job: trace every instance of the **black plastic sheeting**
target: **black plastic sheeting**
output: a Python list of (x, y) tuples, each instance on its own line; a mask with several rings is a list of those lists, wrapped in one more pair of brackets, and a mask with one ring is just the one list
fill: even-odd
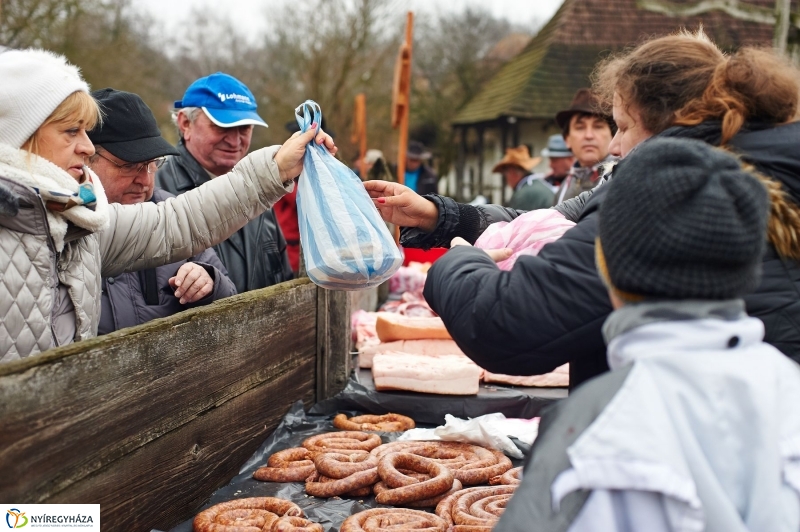
[(350, 410), (365, 413), (383, 414), (389, 412), (402, 414), (411, 417), (418, 423), (430, 424), (435, 426), (444, 425), (446, 413), (463, 419), (472, 418), (491, 413), (499, 412), (510, 418), (535, 418), (544, 406), (567, 396), (567, 388), (537, 388), (507, 387), (490, 384), (481, 384), (478, 395), (468, 396), (451, 396), (399, 391), (376, 391), (370, 370), (361, 369), (356, 371), (344, 390), (332, 398), (316, 404), (308, 413), (315, 414), (334, 414), (340, 411)]
[[(284, 449), (301, 446), (302, 441), (311, 436), (326, 432), (336, 431), (332, 424), (332, 416), (322, 415), (307, 415), (304, 411), (302, 402), (299, 401), (293, 405), (275, 430), (248, 461), (242, 467), (239, 474), (228, 484), (215, 492), (204, 509), (216, 504), (236, 499), (251, 497), (276, 497), (292, 501), (302, 508), (306, 516), (313, 521), (322, 524), (326, 531), (336, 531), (349, 515), (371, 508), (381, 506), (376, 504), (373, 497), (344, 499), (337, 498), (319, 499), (305, 495), (304, 483), (277, 483), (256, 481), (252, 477), (254, 471), (265, 464), (271, 454)], [(169, 531), (171, 532), (192, 532), (192, 518)], [(401, 433), (380, 433), (384, 443), (395, 440)]]
[[(413, 418), (419, 428), (432, 428), (444, 424), (445, 413), (462, 418), (471, 418), (499, 411), (507, 417), (532, 418), (547, 404), (567, 396), (567, 390), (562, 388), (516, 388), (482, 384), (479, 393), (474, 396), (446, 396), (397, 391), (375, 391), (370, 370), (359, 370), (349, 381), (345, 389), (334, 397), (317, 404), (306, 414), (300, 400), (293, 405), (275, 430), (228, 484), (215, 492), (203, 509), (219, 503), (241, 498), (270, 496), (290, 500), (302, 508), (308, 518), (323, 525), (326, 531), (337, 531), (348, 516), (370, 508), (385, 507), (376, 503), (373, 497), (320, 499), (306, 495), (303, 483), (276, 483), (256, 481), (251, 477), (254, 471), (265, 464), (270, 455), (281, 450), (299, 446), (307, 437), (337, 430), (331, 423), (337, 413), (344, 412), (349, 416), (370, 413), (379, 414), (390, 412), (403, 414)], [(170, 532), (192, 532), (192, 519), (171, 528)], [(379, 433), (384, 443), (396, 440), (401, 433)], [(512, 439), (523, 452), (529, 452), (529, 445)], [(515, 466), (522, 464), (522, 460), (512, 460)]]
[[(332, 426), (333, 415), (317, 415), (304, 413), (303, 403), (299, 401), (293, 405), (275, 430), (249, 460), (242, 467), (239, 474), (228, 484), (215, 492), (202, 510), (219, 503), (241, 498), (270, 496), (290, 500), (302, 508), (307, 518), (322, 525), (326, 531), (337, 531), (345, 519), (351, 515), (372, 508), (387, 507), (376, 503), (373, 497), (319, 499), (306, 495), (303, 483), (277, 483), (256, 481), (252, 477), (255, 470), (265, 464), (269, 456), (275, 452), (292, 447), (299, 447), (304, 439), (314, 435), (338, 430)], [(193, 518), (171, 529), (170, 532), (192, 532)], [(396, 440), (401, 433), (379, 433), (384, 443)], [(530, 449), (524, 443), (516, 442), (525, 453)], [(435, 426), (418, 423), (419, 428), (431, 428)], [(364, 412), (345, 411), (349, 416), (359, 414)], [(514, 466), (522, 465), (522, 460), (512, 460)]]

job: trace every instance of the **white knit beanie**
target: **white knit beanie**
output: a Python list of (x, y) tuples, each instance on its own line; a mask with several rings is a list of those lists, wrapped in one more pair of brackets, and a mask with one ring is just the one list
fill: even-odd
[(43, 50), (29, 49), (27, 50), (12, 50), (0, 53), (0, 123), (0, 142), (19, 148), (28, 140), (62, 102), (71, 94), (78, 91), (89, 92), (89, 86), (81, 77), (79, 69), (69, 63), (63, 56)]

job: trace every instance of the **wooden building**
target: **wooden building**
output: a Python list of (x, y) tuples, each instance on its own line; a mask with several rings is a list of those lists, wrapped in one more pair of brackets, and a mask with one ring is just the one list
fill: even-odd
[[(479, 194), (486, 196), (490, 202), (501, 203), (509, 193), (499, 174), (493, 174), (490, 169), (502, 156), (506, 147), (527, 144), (535, 157), (545, 146), (549, 135), (560, 133), (553, 118), (557, 112), (568, 107), (576, 90), (590, 85), (589, 77), (598, 61), (609, 54), (637, 44), (650, 37), (668, 34), (683, 28), (694, 30), (700, 27), (723, 49), (732, 50), (743, 45), (771, 45), (775, 25), (742, 20), (718, 9), (693, 16), (674, 16), (663, 13), (665, 4), (676, 6), (697, 4), (696, 0), (661, 1), (657, 0), (566, 0), (553, 17), (516, 57), (509, 61), (458, 114), (452, 124), (457, 152), (455, 165), (439, 188), (448, 195), (467, 202)], [(773, 9), (776, 0), (749, 0), (738, 2), (740, 9), (746, 5)], [(536, 170), (545, 171), (547, 162), (543, 161)], [(792, 0), (792, 7), (797, 10), (798, 0)]]

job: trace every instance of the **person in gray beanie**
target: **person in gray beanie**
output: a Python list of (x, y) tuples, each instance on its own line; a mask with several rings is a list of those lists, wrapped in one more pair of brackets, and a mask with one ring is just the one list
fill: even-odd
[(545, 412), (520, 485), (494, 531), (527, 531), (534, 522), (538, 530), (581, 532), (718, 530), (733, 531), (787, 531), (800, 529), (800, 411), (800, 368), (776, 349), (763, 342), (764, 323), (746, 315), (741, 297), (756, 287), (765, 239), (768, 205), (766, 189), (730, 155), (699, 141), (656, 138), (644, 143), (617, 166), (601, 210), (596, 248), (597, 268), (607, 287), (615, 309), (603, 326), (610, 372), (592, 379)]

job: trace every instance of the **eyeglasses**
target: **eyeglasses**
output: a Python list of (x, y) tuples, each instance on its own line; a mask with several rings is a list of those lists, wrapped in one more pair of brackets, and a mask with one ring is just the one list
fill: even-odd
[(162, 157), (148, 161), (137, 163), (133, 163), (119, 164), (97, 152), (98, 156), (110, 162), (118, 168), (120, 176), (127, 177), (136, 177), (142, 170), (146, 168), (148, 174), (155, 174), (156, 170), (162, 166), (166, 160), (166, 157)]

